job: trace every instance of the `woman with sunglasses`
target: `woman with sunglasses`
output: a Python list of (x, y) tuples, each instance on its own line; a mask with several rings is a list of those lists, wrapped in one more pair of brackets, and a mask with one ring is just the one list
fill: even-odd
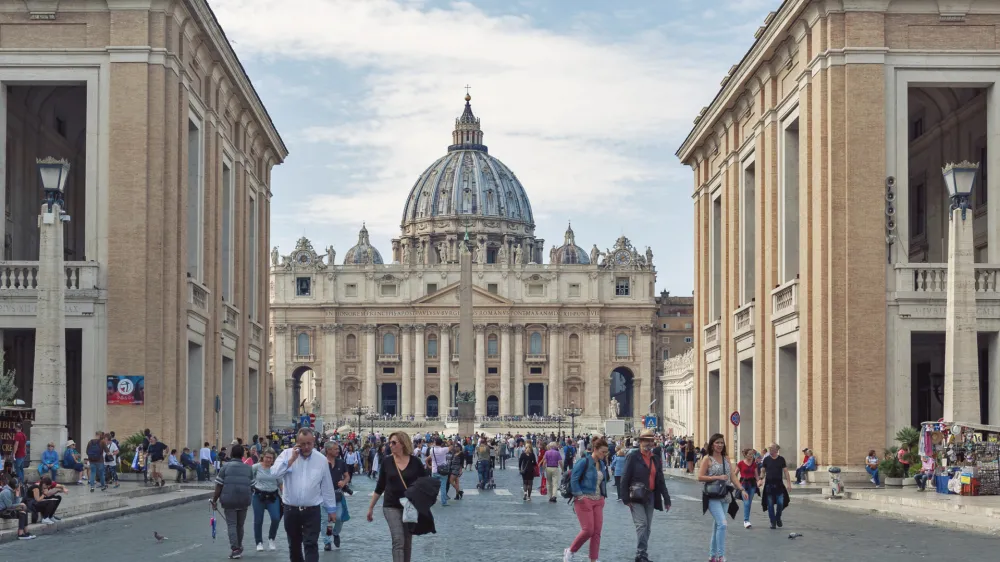
[(408, 434), (399, 430), (389, 435), (389, 445), (391, 453), (382, 460), (378, 481), (367, 512), (367, 521), (373, 522), (373, 509), (384, 492), (383, 514), (387, 522), (391, 536), (393, 562), (410, 562), (412, 553), (412, 535), (409, 526), (402, 521), (403, 507), (400, 500), (407, 488), (424, 475), (423, 465), (419, 459), (413, 455), (413, 446)]
[[(724, 436), (720, 434), (713, 434), (706, 447), (706, 453), (699, 469), (698, 481), (705, 483), (716, 481), (723, 481), (734, 486), (745, 502), (749, 501), (749, 495), (744, 488), (736, 469), (729, 461)], [(722, 498), (711, 498), (703, 493), (703, 511), (710, 512), (714, 520), (714, 527), (710, 545), (710, 562), (725, 562), (725, 546), (727, 526), (727, 508), (730, 502), (729, 494)]]

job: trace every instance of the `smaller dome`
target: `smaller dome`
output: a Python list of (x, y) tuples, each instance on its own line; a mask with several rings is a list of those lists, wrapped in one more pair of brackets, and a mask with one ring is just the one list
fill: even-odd
[(553, 247), (550, 257), (550, 263), (555, 264), (580, 265), (589, 265), (591, 262), (589, 255), (584, 249), (575, 244), (575, 235), (570, 225), (567, 229), (564, 240), (564, 245), (558, 248)]
[(344, 265), (351, 265), (384, 264), (383, 260), (377, 249), (371, 245), (368, 232), (363, 223), (362, 228), (359, 233), (358, 243), (346, 252), (344, 261)]

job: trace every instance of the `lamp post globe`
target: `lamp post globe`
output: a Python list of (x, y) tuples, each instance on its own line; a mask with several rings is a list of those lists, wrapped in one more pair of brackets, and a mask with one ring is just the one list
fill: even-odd
[(945, 184), (950, 196), (952, 209), (961, 209), (963, 221), (966, 217), (965, 211), (969, 208), (970, 199), (980, 164), (964, 161), (959, 163), (948, 163), (942, 170)]

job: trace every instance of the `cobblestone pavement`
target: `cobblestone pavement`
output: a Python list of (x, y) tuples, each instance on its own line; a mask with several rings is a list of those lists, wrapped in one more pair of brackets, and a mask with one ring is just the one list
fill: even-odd
[[(727, 557), (729, 561), (880, 561), (994, 559), (997, 538), (854, 514), (793, 501), (782, 529), (770, 531), (757, 502), (752, 513), (754, 529), (742, 529), (742, 514), (729, 522)], [(475, 494), (475, 475), (467, 472), (462, 480), (468, 490), (464, 499), (434, 508), (438, 534), (414, 538), (414, 562), (485, 560), (520, 562), (557, 561), (578, 530), (574, 514), (564, 502), (550, 504), (536, 494), (533, 503), (521, 502), (519, 477), (514, 470), (496, 471), (497, 490)], [(127, 518), (111, 520), (25, 541), (0, 546), (0, 561), (49, 560), (101, 560), (105, 562), (168, 560), (188, 562), (225, 559), (229, 552), (224, 523), (220, 519), (218, 539), (210, 538), (208, 502), (199, 502)], [(651, 558), (656, 561), (706, 561), (712, 518), (702, 514), (698, 484), (673, 478), (668, 481), (674, 508), (667, 514), (656, 512), (650, 547)], [(387, 527), (378, 507), (374, 523), (364, 521), (368, 494), (375, 484), (363, 476), (355, 481), (356, 494), (348, 499), (353, 519), (345, 525), (341, 551), (321, 554), (321, 561), (380, 562), (390, 559)], [(612, 498), (606, 506), (601, 558), (604, 562), (633, 561), (634, 529), (626, 509)], [(258, 553), (253, 551), (251, 518), (246, 527), (246, 559), (289, 560), (283, 530), (279, 531), (279, 551)], [(158, 545), (152, 537), (154, 529), (169, 539)], [(804, 536), (790, 541), (789, 532), (800, 533)]]

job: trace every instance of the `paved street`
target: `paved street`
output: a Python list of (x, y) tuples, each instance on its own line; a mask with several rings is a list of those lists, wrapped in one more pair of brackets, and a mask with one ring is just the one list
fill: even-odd
[[(769, 531), (765, 516), (756, 508), (752, 516), (757, 526), (751, 530), (742, 529), (741, 514), (729, 527), (727, 558), (732, 561), (818, 561), (869, 560), (909, 562), (913, 560), (994, 559), (996, 538), (859, 515), (808, 505), (794, 501), (786, 515), (784, 530)], [(554, 505), (538, 499), (527, 505), (521, 502), (518, 477), (514, 470), (497, 471), (498, 490), (475, 495), (475, 475), (467, 472), (463, 480), (468, 489), (465, 499), (434, 510), (439, 534), (415, 538), (414, 562), (479, 559), (518, 562), (557, 560), (578, 529), (575, 517), (565, 503)], [(224, 523), (220, 518), (219, 534), (214, 544), (210, 536), (208, 502), (199, 502), (122, 519), (111, 520), (28, 541), (0, 545), (0, 561), (47, 560), (101, 560), (105, 562), (131, 562), (137, 559), (186, 561), (221, 560), (229, 554)], [(702, 515), (697, 483), (672, 478), (669, 482), (675, 508), (667, 515), (657, 512), (651, 544), (652, 560), (706, 561), (711, 524), (710, 515)], [(349, 500), (353, 518), (345, 527), (340, 553), (321, 553), (321, 560), (367, 562), (389, 559), (388, 530), (378, 508), (374, 524), (363, 520), (372, 481), (363, 477), (355, 482), (356, 494)], [(601, 559), (606, 562), (632, 561), (635, 534), (625, 507), (612, 500), (606, 507)], [(253, 552), (251, 525), (247, 523), (246, 559), (288, 560), (283, 531), (279, 531), (279, 552)], [(158, 545), (152, 536), (154, 529), (169, 539)], [(788, 532), (802, 533), (803, 537), (789, 541)]]

